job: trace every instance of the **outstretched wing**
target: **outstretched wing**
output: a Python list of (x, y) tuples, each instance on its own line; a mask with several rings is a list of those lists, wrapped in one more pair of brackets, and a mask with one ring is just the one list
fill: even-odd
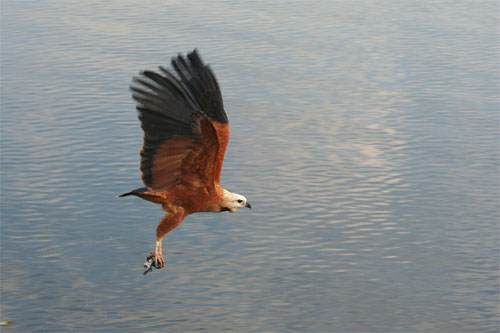
[(140, 168), (143, 183), (149, 188), (156, 190), (167, 190), (175, 185), (185, 184), (210, 190), (219, 182), (225, 151), (229, 138), (229, 128), (227, 116), (224, 110), (221, 92), (215, 77), (209, 66), (205, 65), (195, 49), (185, 57), (180, 55), (172, 59), (172, 71), (159, 66), (160, 73), (145, 71), (135, 78), (131, 88), (133, 97), (137, 102), (137, 108), (144, 133), (144, 144), (140, 154), (141, 158)]

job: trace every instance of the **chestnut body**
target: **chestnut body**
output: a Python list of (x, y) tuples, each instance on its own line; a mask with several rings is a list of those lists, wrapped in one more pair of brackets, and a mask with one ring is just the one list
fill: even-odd
[(220, 186), (220, 176), (225, 152), (229, 139), (229, 126), (227, 116), (223, 107), (222, 96), (216, 79), (209, 66), (204, 64), (196, 50), (185, 56), (180, 55), (172, 59), (172, 71), (159, 66), (160, 73), (145, 71), (135, 78), (131, 88), (137, 107), (144, 135), (144, 143), (140, 153), (141, 159), (140, 167), (142, 180), (145, 187), (120, 195), (124, 196), (133, 195), (161, 205), (167, 213), (160, 222), (156, 231), (156, 248), (150, 255), (156, 268), (164, 267), (162, 252), (162, 242), (164, 235), (176, 227), (190, 214), (201, 212), (217, 212), (228, 211), (233, 212), (242, 207), (251, 207), (246, 198), (238, 194), (229, 192)]

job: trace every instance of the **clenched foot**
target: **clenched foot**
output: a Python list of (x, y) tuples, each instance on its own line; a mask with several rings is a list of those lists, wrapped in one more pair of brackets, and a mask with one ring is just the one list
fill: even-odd
[(145, 275), (150, 272), (151, 272), (153, 267), (157, 268), (158, 269), (162, 268), (165, 265), (163, 257), (157, 256), (156, 257), (155, 252), (151, 252), (147, 257), (147, 261), (143, 264), (146, 269), (143, 274)]
[(152, 252), (147, 256), (147, 260), (152, 262), (151, 266), (152, 266), (158, 269), (162, 268), (165, 266), (165, 262), (161, 252), (157, 253), (156, 252)]
[(154, 268), (160, 269), (165, 266), (165, 262), (162, 255), (162, 246), (161, 239), (159, 242), (157, 239), (156, 244), (155, 251), (151, 252), (147, 257), (147, 261), (144, 263), (144, 267), (148, 269), (144, 272), (145, 276), (148, 272), (152, 271), (152, 267), (156, 267)]

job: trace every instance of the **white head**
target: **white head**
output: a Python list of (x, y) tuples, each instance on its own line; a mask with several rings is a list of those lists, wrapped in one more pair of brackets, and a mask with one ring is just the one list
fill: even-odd
[(230, 192), (226, 190), (224, 190), (223, 203), (223, 210), (228, 210), (233, 213), (237, 211), (240, 208), (244, 207), (251, 208), (250, 204), (245, 197), (239, 194)]

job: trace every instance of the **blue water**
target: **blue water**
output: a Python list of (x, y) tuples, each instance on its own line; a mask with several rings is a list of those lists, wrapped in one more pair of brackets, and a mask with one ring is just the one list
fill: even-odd
[[(1, 320), (15, 320), (4, 332), (65, 331), (139, 332), (143, 331), (332, 332), (458, 332), (499, 331), (499, 61), (498, 3), (437, 0), (413, 2), (389, 1), (193, 1), (188, 4), (181, 1), (5, 1), (1, 5), (1, 253)], [(164, 240), (167, 267), (143, 276), (142, 262), (154, 246), (155, 229), (164, 212), (159, 207), (137, 198), (115, 198), (118, 194), (141, 186), (138, 166), (142, 135), (127, 85), (139, 70), (167, 65), (171, 56), (197, 48), (219, 78), (232, 131), (222, 175), (223, 186), (248, 198), (254, 209), (231, 213), (191, 215)]]

